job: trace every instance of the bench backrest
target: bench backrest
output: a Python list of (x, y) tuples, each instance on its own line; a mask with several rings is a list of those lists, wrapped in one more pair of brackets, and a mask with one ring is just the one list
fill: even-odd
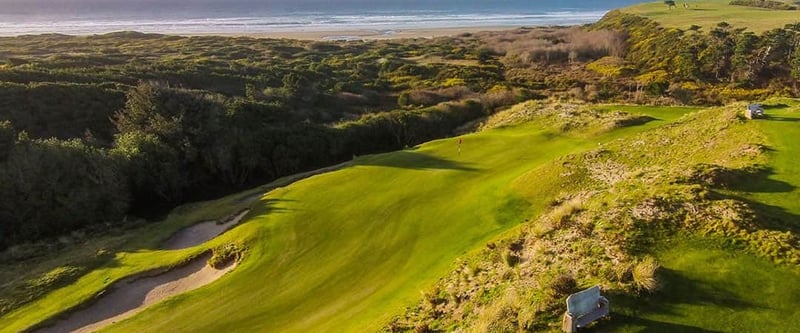
[(571, 295), (567, 299), (567, 312), (576, 316), (581, 316), (597, 309), (597, 305), (601, 296), (599, 286), (595, 286)]

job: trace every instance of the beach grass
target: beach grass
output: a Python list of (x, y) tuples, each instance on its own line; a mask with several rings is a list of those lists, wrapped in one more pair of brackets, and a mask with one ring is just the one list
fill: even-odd
[[(735, 28), (747, 28), (747, 30), (759, 33), (776, 28), (782, 28), (787, 24), (800, 23), (800, 10), (777, 10), (731, 5), (729, 0), (691, 0), (689, 1), (676, 1), (677, 7), (670, 9), (663, 1), (647, 2), (623, 8), (623, 12), (639, 15), (655, 20), (664, 26), (682, 29), (688, 29), (693, 25), (697, 25), (708, 31), (721, 22), (727, 22)], [(689, 8), (682, 7), (685, 2)]]

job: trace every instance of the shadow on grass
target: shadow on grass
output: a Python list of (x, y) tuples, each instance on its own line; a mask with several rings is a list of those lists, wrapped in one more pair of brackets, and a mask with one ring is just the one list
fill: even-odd
[(739, 299), (736, 295), (729, 291), (708, 283), (691, 278), (682, 274), (678, 271), (662, 268), (658, 274), (662, 285), (659, 291), (653, 294), (634, 297), (624, 294), (609, 293), (607, 297), (611, 300), (611, 315), (609, 320), (600, 322), (589, 330), (589, 332), (624, 331), (647, 332), (715, 332), (715, 331), (687, 325), (663, 322), (647, 317), (681, 317), (680, 313), (675, 312), (674, 308), (684, 305), (712, 305), (731, 309), (735, 311), (758, 307), (760, 306)]
[(739, 201), (745, 203), (755, 211), (756, 215), (752, 222), (760, 229), (773, 230), (783, 232), (800, 232), (800, 225), (797, 224), (800, 219), (800, 215), (793, 214), (782, 207), (770, 205), (740, 196), (716, 192), (713, 194), (719, 199), (730, 199)]
[(790, 106), (784, 103), (779, 103), (777, 104), (763, 104), (762, 107), (763, 109), (767, 110), (782, 109), (787, 108)]
[(800, 122), (800, 117), (794, 117), (778, 116), (774, 116), (768, 115), (763, 119), (769, 121), (790, 122)]
[(742, 192), (759, 193), (786, 193), (794, 191), (797, 187), (789, 183), (782, 181), (769, 178), (776, 173), (773, 168), (761, 168), (757, 169), (727, 169), (722, 176), (728, 179), (723, 179), (721, 186), (713, 186), (713, 188)]
[[(688, 333), (713, 333), (719, 331), (715, 331), (687, 325), (677, 324), (652, 320), (620, 314), (612, 314), (611, 320), (602, 322), (586, 330), (586, 332), (613, 332), (617, 331), (621, 328), (630, 328), (639, 333), (658, 333), (665, 332)], [(616, 322), (625, 323), (617, 326)]]
[(477, 171), (479, 170), (460, 162), (445, 159), (421, 153), (410, 151), (400, 151), (387, 154), (383, 154), (371, 156), (366, 156), (359, 158), (354, 161), (354, 165), (369, 166), (381, 166), (398, 168), (419, 170), (438, 169), (443, 169), (465, 171)]
[[(787, 182), (770, 178), (777, 173), (770, 167), (749, 167), (741, 169), (733, 169), (711, 164), (701, 164), (696, 166), (691, 176), (685, 179), (686, 182), (704, 185), (709, 187), (714, 190), (756, 193), (788, 193), (797, 189), (797, 186)], [(762, 147), (762, 149), (770, 151), (775, 151), (767, 147)]]

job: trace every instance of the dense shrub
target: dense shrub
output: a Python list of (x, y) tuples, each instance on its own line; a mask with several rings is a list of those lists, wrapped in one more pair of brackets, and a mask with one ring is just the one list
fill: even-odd
[(33, 138), (46, 138), (55, 137), (63, 139), (84, 137), (87, 131), (97, 138), (107, 143), (111, 141), (113, 132), (108, 120), (115, 111), (121, 109), (124, 104), (125, 97), (123, 92), (113, 89), (108, 89), (97, 85), (48, 83), (22, 84), (0, 83), (0, 120), (10, 120), (17, 128), (26, 130)]
[(208, 259), (207, 264), (211, 267), (217, 269), (221, 269), (230, 264), (236, 262), (240, 261), (244, 251), (243, 247), (234, 243), (226, 243), (213, 249), (211, 258)]
[(17, 141), (5, 160), (0, 163), (0, 216), (0, 247), (22, 240), (29, 240), (45, 236), (50, 236), (98, 223), (112, 223), (121, 221), (128, 208), (129, 194), (126, 182), (119, 163), (104, 151), (87, 146), (77, 140), (66, 141), (50, 140), (30, 140), (23, 138)]
[(767, 0), (733, 0), (728, 4), (734, 5), (754, 7), (763, 8), (783, 10), (796, 10), (797, 7), (781, 1)]
[(520, 65), (525, 65), (537, 62), (554, 63), (599, 59), (604, 56), (623, 56), (625, 52), (625, 34), (608, 30), (586, 31), (579, 27), (571, 27), (563, 29), (522, 29), (515, 31), (507, 31), (488, 33), (485, 38), (487, 46), (495, 53), (516, 58)]

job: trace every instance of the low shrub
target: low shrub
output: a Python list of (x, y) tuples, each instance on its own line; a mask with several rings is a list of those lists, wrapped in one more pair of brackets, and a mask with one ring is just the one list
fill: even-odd
[(651, 293), (658, 289), (659, 283), (656, 274), (660, 267), (660, 266), (653, 257), (647, 256), (632, 267), (632, 276), (634, 285), (639, 292), (646, 292)]
[(238, 262), (241, 258), (244, 250), (241, 246), (234, 243), (226, 243), (213, 249), (213, 255), (207, 262), (208, 265), (216, 269), (221, 269), (229, 264), (234, 261)]
[(745, 6), (752, 7), (773, 9), (782, 10), (796, 10), (797, 7), (781, 1), (765, 0), (734, 0), (729, 3), (731, 5)]

